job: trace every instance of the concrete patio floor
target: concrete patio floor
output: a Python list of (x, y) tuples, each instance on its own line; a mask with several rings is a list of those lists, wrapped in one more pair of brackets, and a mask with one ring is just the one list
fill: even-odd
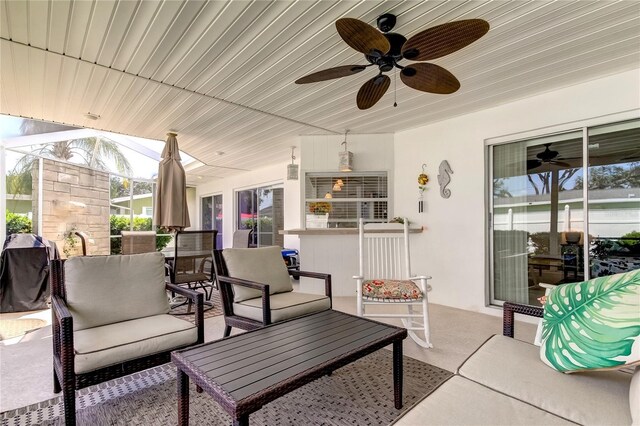
[[(47, 400), (56, 396), (52, 391), (52, 351), (51, 328), (47, 326), (24, 336), (19, 343), (0, 346), (0, 412), (6, 411)], [(492, 335), (502, 333), (502, 317), (476, 313), (440, 305), (430, 304), (431, 333), (434, 349), (422, 349), (409, 338), (404, 341), (404, 354), (430, 364), (453, 371), (483, 342)], [(224, 326), (224, 320), (222, 316), (205, 319), (205, 342), (222, 338)], [(334, 297), (334, 309), (353, 314), (356, 308), (355, 297)], [(535, 324), (519, 322), (516, 327), (516, 338), (527, 341), (532, 341), (535, 334)], [(50, 315), (50, 311), (42, 311), (35, 316), (45, 318)], [(399, 321), (390, 319), (383, 321), (398, 325)], [(234, 334), (239, 332), (234, 329)]]

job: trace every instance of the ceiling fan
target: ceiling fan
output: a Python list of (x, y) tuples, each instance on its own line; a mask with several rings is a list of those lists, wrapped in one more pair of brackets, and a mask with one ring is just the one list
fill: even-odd
[(377, 26), (380, 31), (362, 21), (352, 18), (340, 18), (335, 23), (338, 33), (349, 46), (365, 55), (368, 65), (346, 65), (318, 71), (296, 80), (296, 84), (312, 83), (349, 76), (360, 72), (371, 66), (378, 66), (379, 74), (363, 84), (357, 95), (357, 107), (362, 110), (370, 108), (378, 102), (388, 89), (391, 79), (385, 73), (397, 68), (401, 70), (400, 77), (403, 83), (414, 89), (426, 92), (441, 94), (451, 94), (459, 89), (460, 83), (453, 74), (441, 67), (431, 63), (415, 62), (403, 66), (398, 63), (403, 60), (424, 61), (435, 59), (457, 51), (477, 40), (489, 31), (489, 24), (481, 19), (473, 19), (450, 22), (424, 30), (407, 39), (403, 35), (391, 32), (396, 22), (396, 16), (392, 14), (384, 14), (377, 18)]
[(527, 170), (535, 169), (546, 163), (548, 164), (552, 164), (566, 168), (570, 168), (572, 167), (569, 163), (562, 161), (561, 162), (562, 158), (558, 158), (559, 152), (551, 149), (550, 148), (551, 143), (545, 143), (545, 150), (537, 154), (536, 155), (537, 159), (527, 160)]

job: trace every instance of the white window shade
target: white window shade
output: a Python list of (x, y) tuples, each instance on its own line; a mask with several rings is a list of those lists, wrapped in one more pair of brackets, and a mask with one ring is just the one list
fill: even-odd
[[(312, 213), (310, 207), (319, 202), (329, 203), (331, 210), (329, 216), (329, 227), (357, 228), (358, 219), (362, 217), (367, 222), (386, 222), (388, 218), (388, 202), (389, 196), (387, 172), (352, 172), (348, 173), (332, 172), (313, 172), (305, 174), (305, 214)], [(327, 193), (331, 195), (331, 198), (326, 197)]]

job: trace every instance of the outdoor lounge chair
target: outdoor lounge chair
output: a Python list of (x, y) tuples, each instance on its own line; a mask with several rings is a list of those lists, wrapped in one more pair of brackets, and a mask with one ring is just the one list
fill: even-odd
[[(325, 310), (331, 309), (331, 275), (293, 270), (288, 270), (282, 258), (280, 247), (272, 246), (263, 248), (215, 250), (214, 255), (214, 268), (220, 291), (225, 320), (224, 337), (229, 336), (232, 327), (248, 330), (256, 329), (269, 324)], [(324, 295), (294, 292), (290, 276), (315, 278), (324, 280)]]
[[(54, 392), (63, 391), (63, 397), (66, 425), (75, 425), (75, 390), (169, 362), (171, 351), (204, 342), (203, 295), (171, 284), (165, 284), (164, 271), (164, 256), (160, 253), (143, 254), (116, 256), (76, 257), (63, 261), (52, 261), (51, 291), (53, 339), (53, 366)], [(196, 308), (195, 325), (168, 314), (169, 310), (166, 289), (194, 300)]]

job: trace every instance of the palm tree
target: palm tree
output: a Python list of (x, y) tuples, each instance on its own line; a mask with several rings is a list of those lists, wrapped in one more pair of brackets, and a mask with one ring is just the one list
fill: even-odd
[[(119, 149), (117, 144), (111, 141), (96, 137), (91, 137), (44, 144), (33, 151), (33, 153), (56, 160), (70, 161), (74, 157), (82, 158), (82, 163), (88, 166), (108, 171), (109, 168), (106, 162), (110, 160), (114, 163), (118, 172), (125, 174), (131, 173), (131, 166), (127, 159)], [(75, 129), (71, 127), (39, 121), (24, 119), (21, 125), (20, 129), (23, 135), (27, 135), (47, 133)]]
[[(31, 180), (31, 171), (37, 155), (55, 160), (70, 161), (74, 159), (81, 159), (80, 164), (107, 171), (110, 169), (108, 162), (111, 161), (115, 167), (116, 171), (122, 174), (130, 174), (132, 170), (129, 162), (115, 142), (98, 137), (90, 137), (42, 144), (32, 151), (32, 155), (27, 154), (18, 161), (12, 173), (16, 175), (22, 175), (20, 179), (14, 178), (16, 182), (26, 182)], [(30, 135), (63, 131), (68, 130), (74, 130), (75, 128), (40, 121), (24, 119), (21, 124), (20, 129), (23, 136)], [(26, 188), (14, 186), (11, 193), (7, 187), (7, 193), (18, 194), (24, 193)]]

